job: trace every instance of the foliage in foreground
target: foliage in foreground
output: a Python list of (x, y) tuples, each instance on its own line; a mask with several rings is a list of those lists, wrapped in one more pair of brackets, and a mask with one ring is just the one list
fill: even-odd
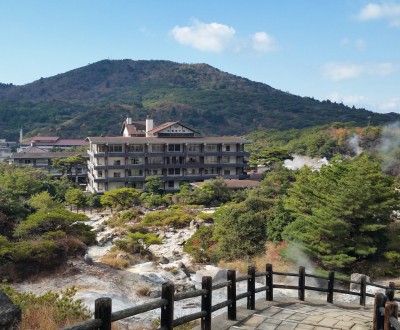
[(86, 320), (90, 318), (91, 314), (88, 308), (83, 305), (82, 301), (73, 299), (77, 289), (73, 287), (57, 293), (50, 291), (42, 295), (37, 295), (30, 293), (20, 293), (8, 285), (0, 284), (0, 291), (4, 291), (9, 296), (13, 303), (20, 307), (22, 311), (22, 322), (18, 330), (26, 330), (37, 329), (54, 330)]

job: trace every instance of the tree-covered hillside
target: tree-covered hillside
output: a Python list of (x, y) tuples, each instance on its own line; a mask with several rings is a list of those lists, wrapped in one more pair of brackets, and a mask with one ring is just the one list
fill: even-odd
[(84, 137), (92, 135), (118, 135), (123, 119), (129, 116), (137, 120), (144, 120), (147, 114), (152, 114), (157, 123), (174, 120), (181, 121), (205, 133), (213, 135), (242, 135), (261, 128), (287, 129), (308, 127), (330, 123), (335, 121), (354, 122), (364, 127), (370, 120), (374, 125), (386, 123), (400, 118), (398, 114), (378, 114), (362, 109), (357, 109), (326, 101), (321, 102), (307, 97), (301, 97), (277, 90), (267, 85), (229, 74), (205, 64), (182, 64), (166, 61), (105, 60), (48, 78), (42, 78), (32, 83), (21, 86), (0, 83), (0, 137), (15, 140), (21, 127), (30, 135), (40, 134), (44, 135), (55, 134), (64, 137)]

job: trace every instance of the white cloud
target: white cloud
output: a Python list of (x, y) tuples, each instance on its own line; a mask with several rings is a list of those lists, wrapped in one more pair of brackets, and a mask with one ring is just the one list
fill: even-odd
[(193, 20), (193, 25), (184, 27), (176, 26), (171, 30), (171, 34), (177, 42), (186, 45), (192, 46), (192, 47), (202, 51), (220, 53), (229, 47), (235, 36), (235, 29), (227, 25), (216, 23), (203, 23), (197, 20)]
[(379, 109), (384, 112), (400, 112), (400, 97), (395, 97), (383, 102), (384, 103), (380, 104)]
[(337, 81), (345, 80), (355, 78), (361, 75), (363, 71), (363, 70), (362, 66), (354, 64), (350, 64), (336, 63), (332, 62), (324, 65), (323, 69), (323, 73), (326, 78), (330, 80)]
[(388, 20), (391, 26), (400, 27), (400, 4), (392, 2), (390, 3), (381, 3), (383, 4), (370, 3), (363, 7), (360, 11), (357, 16), (359, 20), (363, 21), (374, 20), (379, 20), (383, 19)]
[(358, 64), (344, 63), (331, 62), (324, 65), (322, 71), (325, 78), (334, 81), (339, 81), (357, 78), (363, 75), (374, 76), (386, 76), (391, 74), (398, 70), (399, 66), (389, 62), (377, 63)]
[(274, 51), (278, 48), (275, 42), (274, 38), (265, 32), (258, 32), (251, 36), (252, 42), (252, 46), (255, 51), (262, 53), (266, 53)]
[(274, 38), (264, 31), (257, 32), (245, 39), (237, 37), (235, 29), (227, 25), (219, 23), (205, 23), (195, 19), (192, 21), (190, 26), (176, 26), (170, 31), (170, 35), (180, 44), (186, 45), (205, 52), (211, 52), (220, 53), (224, 51), (239, 52), (245, 50), (251, 50), (260, 53), (267, 53), (276, 50), (278, 48)]

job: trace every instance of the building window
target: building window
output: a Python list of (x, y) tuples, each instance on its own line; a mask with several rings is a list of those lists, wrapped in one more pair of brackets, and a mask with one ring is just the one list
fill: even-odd
[(148, 163), (151, 164), (163, 164), (163, 157), (149, 157), (148, 159)]
[(213, 164), (218, 163), (218, 159), (217, 156), (205, 156), (204, 161), (204, 163), (211, 164)]
[(98, 177), (101, 178), (103, 177), (103, 172), (104, 171), (100, 170), (98, 172)]
[(189, 152), (200, 152), (201, 148), (200, 145), (196, 144), (189, 144), (187, 148)]
[(122, 145), (109, 145), (109, 152), (122, 152)]
[(114, 172), (113, 177), (115, 178), (117, 178), (121, 177), (121, 173), (117, 172)]
[(179, 144), (169, 144), (168, 147), (168, 151), (171, 152), (180, 152), (181, 150), (181, 145)]
[(114, 165), (118, 166), (121, 165), (121, 160), (114, 160)]
[(98, 189), (100, 190), (104, 190), (104, 184), (103, 183), (99, 183), (98, 185)]
[(205, 152), (217, 152), (218, 150), (218, 146), (216, 145), (207, 145), (209, 144), (205, 145)]
[(143, 158), (137, 157), (133, 157), (135, 158), (131, 158), (131, 164), (142, 164), (143, 162)]
[(168, 171), (168, 175), (180, 175), (181, 171), (180, 173), (180, 168), (169, 168)]
[(222, 159), (222, 163), (229, 163), (230, 161), (230, 157), (228, 156), (223, 156)]
[(230, 145), (226, 145), (228, 146), (225, 146), (225, 151), (229, 152), (230, 150)]
[(164, 146), (161, 144), (154, 144), (156, 145), (152, 145), (151, 148), (151, 152), (163, 152), (164, 150)]
[(230, 173), (231, 175), (230, 170), (224, 170), (224, 175), (230, 175)]
[(128, 148), (129, 152), (144, 152), (144, 145), (129, 145)]
[(217, 172), (218, 171), (214, 168), (205, 168), (204, 170), (204, 174), (209, 175), (216, 174)]
[(128, 176), (143, 176), (143, 170), (141, 169), (131, 169), (133, 170), (128, 170)]
[(198, 174), (198, 170), (197, 170), (193, 168), (189, 168), (188, 170), (187, 168), (187, 175), (194, 175)]
[(174, 188), (174, 181), (168, 181), (168, 188)]
[(31, 162), (31, 160), (29, 159), (25, 159), (24, 162), (24, 164), (30, 164)]
[(97, 145), (97, 152), (105, 152), (106, 150), (106, 146), (104, 145)]
[(154, 169), (152, 171), (152, 175), (161, 175), (162, 174), (161, 171), (162, 170)]

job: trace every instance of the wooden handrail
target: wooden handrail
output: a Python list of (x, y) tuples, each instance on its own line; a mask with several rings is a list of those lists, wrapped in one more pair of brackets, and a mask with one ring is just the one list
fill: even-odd
[[(167, 283), (163, 284), (161, 298), (152, 301), (144, 304), (111, 313), (111, 298), (100, 298), (95, 301), (95, 318), (63, 329), (64, 330), (110, 330), (113, 322), (146, 312), (160, 308), (161, 320), (160, 329), (170, 330), (179, 325), (195, 320), (200, 319), (203, 330), (211, 330), (211, 321), (212, 313), (226, 307), (228, 320), (236, 320), (237, 301), (247, 297), (247, 309), (255, 309), (255, 294), (265, 291), (265, 298), (268, 302), (273, 300), (275, 288), (297, 290), (299, 300), (305, 300), (305, 291), (327, 292), (327, 303), (333, 303), (333, 292), (342, 293), (360, 297), (360, 305), (365, 305), (367, 298), (374, 295), (366, 293), (366, 285), (373, 286), (386, 290), (386, 294), (375, 294), (374, 330), (385, 330), (384, 325), (400, 330), (400, 325), (396, 318), (398, 312), (396, 308), (398, 299), (394, 297), (395, 284), (391, 283), (388, 287), (368, 282), (364, 275), (359, 282), (335, 279), (335, 272), (330, 272), (328, 277), (307, 274), (304, 267), (299, 267), (299, 273), (274, 272), (271, 264), (267, 264), (264, 272), (256, 272), (255, 267), (249, 266), (248, 275), (237, 277), (235, 270), (228, 270), (226, 281), (213, 285), (211, 277), (202, 277), (202, 289), (193, 291), (175, 294), (175, 288), (173, 284)], [(174, 319), (174, 302), (195, 297), (201, 297), (201, 311)], [(298, 277), (298, 285), (286, 285), (273, 282), (274, 275)], [(213, 291), (227, 287), (227, 299), (212, 306)], [(335, 288), (335, 283), (344, 283), (342, 282), (360, 284), (360, 292), (356, 292)], [(326, 281), (326, 286), (321, 285), (317, 287), (305, 285), (307, 278), (316, 278)], [(247, 281), (247, 292), (236, 294), (236, 284), (241, 281)], [(255, 288), (255, 278), (265, 277), (265, 286)], [(386, 311), (387, 307), (391, 312)], [(388, 312), (389, 317), (385, 317)]]

